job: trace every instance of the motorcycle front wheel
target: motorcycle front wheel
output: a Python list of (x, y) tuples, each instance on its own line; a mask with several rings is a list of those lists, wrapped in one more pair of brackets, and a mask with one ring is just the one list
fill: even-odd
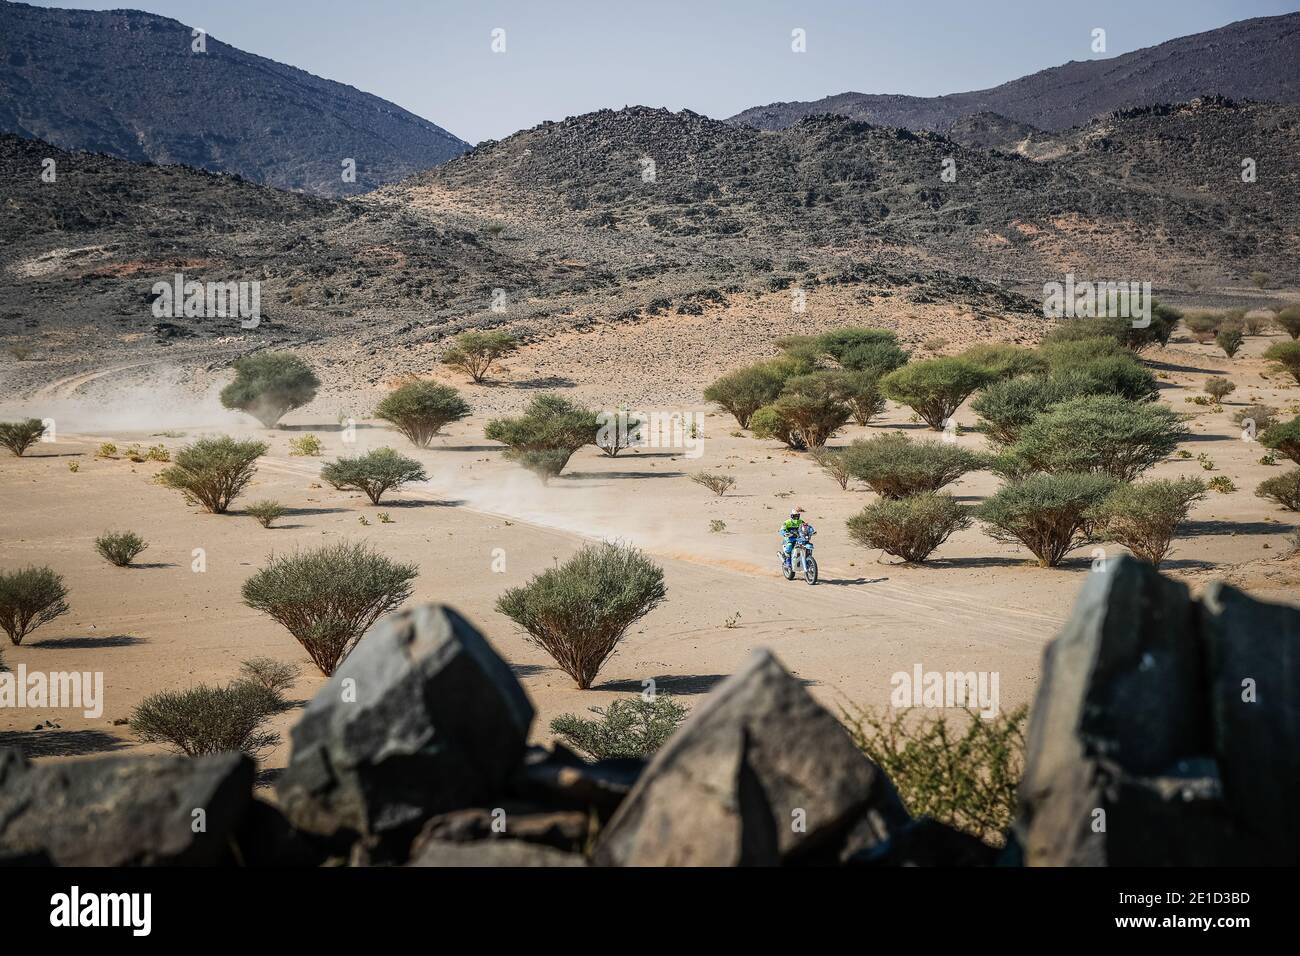
[(810, 556), (805, 556), (804, 563), (804, 576), (808, 584), (813, 585), (817, 583), (818, 577), (818, 569), (815, 559)]

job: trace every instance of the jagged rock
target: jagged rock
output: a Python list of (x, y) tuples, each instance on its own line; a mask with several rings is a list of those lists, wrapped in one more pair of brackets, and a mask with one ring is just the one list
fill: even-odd
[(431, 840), (424, 844), (419, 853), (412, 858), (409, 866), (424, 867), (579, 867), (587, 865), (582, 856), (564, 852), (550, 847), (518, 840), (496, 839), (467, 843)]
[(602, 820), (608, 820), (635, 784), (645, 765), (645, 761), (634, 758), (615, 758), (588, 763), (561, 744), (555, 743), (551, 749), (530, 746), (523, 762), (511, 782), (511, 790), (522, 798), (554, 807), (594, 810)]
[(847, 831), (865, 814), (876, 811), (894, 827), (908, 818), (885, 774), (861, 754), (841, 724), (811, 698), (800, 682), (785, 671), (770, 652), (761, 649), (737, 672), (720, 685), (655, 756), (599, 838), (593, 862), (604, 865), (773, 865), (785, 862), (807, 862), (825, 853), (833, 859)]
[(42, 860), (67, 866), (212, 865), (228, 860), (230, 842), (250, 806), (256, 766), (248, 756), (232, 753), (196, 758), (163, 757), (106, 757), (92, 760), (33, 766), (16, 750), (0, 750), (0, 859), (16, 862)]
[(500, 792), (522, 757), (533, 710), (513, 673), (472, 625), (451, 609), (429, 605), (388, 616), (375, 625), (312, 700), (292, 733), (292, 759), (278, 782), (280, 805), (295, 827), (320, 835), (360, 836), (371, 842), (389, 844), (398, 857), (425, 820), (434, 815), (487, 802)]
[(473, 808), (440, 815), (429, 820), (411, 846), (411, 856), (416, 857), (427, 841), (470, 842), (492, 839), (513, 839), (550, 846), (568, 852), (579, 852), (590, 834), (592, 822), (588, 814), (573, 810), (552, 811), (506, 805), (498, 808)]
[(902, 866), (925, 867), (950, 866), (991, 866), (996, 863), (1001, 851), (970, 835), (931, 818), (926, 817), (911, 821), (896, 829), (887, 840), (849, 855), (845, 861), (848, 865), (890, 867)]
[(326, 864), (335, 850), (328, 841), (295, 829), (278, 807), (255, 797), (235, 837), (233, 852), (239, 865), (251, 867), (314, 867)]

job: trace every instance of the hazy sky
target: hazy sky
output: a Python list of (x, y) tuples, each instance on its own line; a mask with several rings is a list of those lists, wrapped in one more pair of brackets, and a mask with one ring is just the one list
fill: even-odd
[[(472, 143), (595, 109), (635, 104), (693, 110), (719, 119), (774, 100), (809, 100), (845, 91), (931, 95), (984, 88), (1067, 61), (1113, 56), (1241, 19), (1297, 11), (1300, 0), (914, 0), (464, 0), (120, 0), (116, 3), (60, 0), (39, 5), (91, 9), (135, 8), (175, 18), (232, 45), (374, 93), (448, 129)], [(807, 53), (791, 52), (791, 30), (806, 30)], [(1092, 29), (1106, 29), (1107, 53), (1092, 53)], [(505, 30), (506, 53), (492, 53), (492, 30)]]

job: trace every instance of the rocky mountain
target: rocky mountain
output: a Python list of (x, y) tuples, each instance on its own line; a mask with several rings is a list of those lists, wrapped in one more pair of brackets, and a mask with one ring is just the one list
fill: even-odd
[(1235, 99), (1282, 103), (1300, 103), (1300, 13), (1239, 21), (1212, 31), (1187, 36), (1112, 58), (1070, 62), (984, 90), (931, 97), (847, 92), (808, 102), (777, 103), (746, 109), (729, 121), (768, 130), (789, 128), (807, 116), (829, 113), (876, 124), (902, 127), (918, 131), (948, 131), (955, 123), (973, 114), (993, 112), (1008, 120), (1053, 132), (1085, 124), (1098, 115), (1122, 109), (1187, 101), (1210, 93)]
[[(172, 19), (126, 9), (103, 12), (41, 8), (0, 1), (0, 131), (46, 141), (65, 149), (100, 152), (139, 162), (188, 165), (286, 189), (335, 196), (362, 192), (437, 165), (464, 152), (470, 146), (436, 125), (373, 95), (234, 48), (212, 36), (204, 37), (204, 52), (195, 52), (191, 28)], [(355, 181), (345, 181), (343, 163), (355, 160)]]

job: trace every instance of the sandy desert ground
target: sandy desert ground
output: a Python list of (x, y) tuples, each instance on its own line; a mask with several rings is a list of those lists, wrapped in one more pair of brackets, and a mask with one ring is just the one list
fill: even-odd
[[(648, 679), (690, 704), (738, 666), (753, 647), (768, 646), (828, 705), (887, 705), (892, 673), (914, 669), (998, 672), (1002, 710), (1033, 700), (1042, 647), (1057, 632), (1093, 562), (1086, 548), (1059, 569), (1039, 569), (1024, 550), (995, 542), (976, 526), (952, 537), (929, 567), (904, 567), (851, 543), (843, 523), (873, 497), (855, 484), (843, 491), (805, 456), (737, 431), (733, 418), (702, 403), (702, 387), (720, 371), (709, 346), (758, 357), (779, 328), (748, 328), (738, 314), (707, 321), (675, 315), (629, 327), (555, 336), (512, 357), (499, 384), (470, 387), (436, 366), (429, 374), (460, 387), (477, 412), (419, 451), (378, 421), (362, 419), (348, 445), (338, 414), (371, 408), (378, 393), (326, 394), (270, 432), (157, 374), (148, 389), (120, 387), (142, 372), (124, 363), (52, 382), (30, 402), (1, 410), (56, 418), (57, 441), (39, 444), (24, 458), (0, 457), (0, 568), (47, 563), (66, 577), (72, 611), (3, 652), (11, 669), (103, 671), (107, 704), (97, 720), (71, 711), (0, 711), (0, 739), (38, 757), (61, 758), (140, 748), (122, 723), (136, 703), (155, 690), (233, 679), (243, 659), (262, 655), (303, 665), (291, 697), (305, 702), (323, 680), (282, 627), (239, 601), (240, 585), (270, 554), (342, 539), (360, 540), (421, 567), (411, 602), (448, 602), (477, 624), (511, 664), (538, 710), (533, 737), (546, 741), (550, 719), (638, 691)], [(1163, 385), (1161, 401), (1191, 416), (1187, 458), (1165, 460), (1149, 476), (1230, 476), (1238, 490), (1201, 501), (1166, 567), (1194, 587), (1223, 576), (1270, 600), (1300, 601), (1300, 562), (1287, 557), (1294, 516), (1253, 494), (1257, 483), (1287, 466), (1261, 464), (1262, 447), (1244, 439), (1230, 416), (1238, 406), (1259, 401), (1294, 413), (1300, 392), (1257, 357), (1280, 333), (1252, 338), (1234, 361), (1180, 333), (1166, 349), (1144, 355)], [(634, 627), (589, 692), (579, 690), (493, 606), (498, 594), (570, 555), (585, 539), (632, 541), (655, 555), (665, 569), (668, 600)], [(548, 488), (501, 458), (499, 447), (483, 438), (483, 423), (494, 411), (522, 405), (547, 381), (594, 405), (704, 414), (700, 457), (672, 448), (633, 449), (611, 459), (588, 446)], [(259, 435), (271, 445), (252, 485), (226, 516), (209, 516), (151, 480), (162, 464), (95, 457), (99, 443), (180, 446), (204, 434)], [(430, 481), (400, 490), (377, 508), (357, 493), (335, 491), (317, 479), (322, 461), (388, 444), (425, 462)], [(819, 585), (783, 581), (777, 562), (777, 525), (795, 503), (818, 529)], [(135, 568), (114, 568), (93, 551), (96, 534), (133, 528), (151, 543)], [(878, 425), (845, 428), (832, 445), (887, 428), (928, 435), (907, 409), (893, 406)], [(1208, 375), (1228, 375), (1239, 387), (1220, 409), (1187, 403)], [(239, 507), (262, 498), (281, 500), (293, 513), (267, 531)], [(998, 487), (995, 476), (981, 471), (951, 488), (962, 501), (976, 502)], [(687, 478), (701, 469), (734, 475), (735, 489), (720, 499)], [(325, 442), (321, 458), (293, 457), (288, 442), (310, 431)], [(287, 739), (263, 760), (270, 772), (287, 761), (292, 710), (278, 721)], [(983, 436), (966, 431), (960, 443), (982, 448)], [(193, 571), (194, 549), (203, 549), (207, 570)], [(955, 417), (969, 427), (977, 417), (965, 407)]]

